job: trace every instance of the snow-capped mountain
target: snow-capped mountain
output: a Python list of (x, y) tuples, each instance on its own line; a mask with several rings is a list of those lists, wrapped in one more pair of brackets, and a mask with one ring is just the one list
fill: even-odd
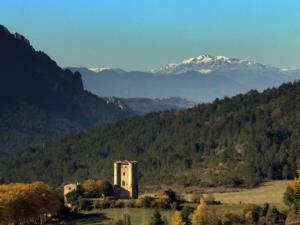
[(241, 70), (277, 70), (277, 68), (273, 68), (269, 66), (265, 66), (265, 65), (248, 60), (244, 60), (235, 58), (231, 58), (223, 56), (218, 56), (214, 57), (209, 55), (202, 55), (190, 58), (181, 62), (177, 64), (172, 63), (157, 69), (150, 71), (154, 73), (167, 74), (181, 74), (190, 71), (195, 71), (199, 72), (203, 74), (209, 74), (215, 72), (223, 72)]
[(252, 89), (261, 91), (267, 88), (276, 87), (285, 82), (300, 80), (300, 69), (286, 69), (269, 66), (253, 61), (219, 56), (202, 55), (200, 56), (191, 58), (176, 64), (170, 64), (150, 72), (136, 71), (127, 72), (120, 69), (103, 69), (98, 72), (94, 69), (80, 68), (69, 68), (73, 71), (79, 71), (82, 75), (83, 84), (86, 89), (100, 96), (112, 96), (124, 98), (159, 98), (163, 96), (171, 97), (178, 96), (185, 99), (196, 102), (208, 102), (218, 98), (244, 93)]
[(97, 73), (107, 70), (111, 70), (111, 68), (103, 68), (99, 67), (101, 68), (97, 67), (89, 67), (91, 68), (87, 68), (90, 70)]

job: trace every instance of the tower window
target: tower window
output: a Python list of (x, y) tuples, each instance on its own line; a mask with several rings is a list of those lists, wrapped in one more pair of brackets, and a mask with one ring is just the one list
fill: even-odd
[(125, 172), (123, 172), (123, 176), (125, 176)]
[(123, 179), (122, 184), (122, 186), (125, 186), (125, 181)]

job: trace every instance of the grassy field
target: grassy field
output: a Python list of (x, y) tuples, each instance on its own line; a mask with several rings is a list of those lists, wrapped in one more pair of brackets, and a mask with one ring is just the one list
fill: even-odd
[[(284, 207), (282, 199), (283, 199), (283, 194), (287, 187), (288, 181), (274, 181), (270, 182), (267, 182), (259, 187), (251, 189), (247, 189), (236, 192), (218, 193), (214, 193), (215, 199), (221, 201), (222, 205), (218, 205), (210, 206), (216, 209), (219, 214), (225, 211), (229, 211), (237, 213), (241, 213), (245, 207), (249, 204), (257, 204), (261, 205), (267, 202), (275, 205), (282, 209)], [(133, 225), (149, 224), (150, 219), (153, 213), (153, 209), (135, 208), (124, 208), (120, 209), (109, 209), (94, 211), (87, 212), (83, 212), (71, 221), (73, 224), (84, 225), (104, 225), (109, 224), (114, 220), (122, 218), (124, 214), (129, 214)], [(166, 217), (170, 224), (171, 220), (174, 211), (170, 210), (171, 211), (162, 211), (162, 215)], [(196, 206), (196, 204), (188, 204), (191, 205)]]
[(218, 193), (214, 193), (215, 199), (220, 201), (225, 204), (262, 204), (267, 202), (270, 203), (274, 204), (281, 207), (283, 206), (283, 195), (285, 191), (288, 184), (288, 181), (284, 180), (282, 181), (275, 181), (267, 182), (260, 186), (256, 188), (252, 189), (246, 189), (238, 192)]
[[(83, 212), (75, 218), (72, 221), (73, 224), (84, 225), (104, 225), (109, 224), (113, 221), (122, 218), (124, 214), (129, 214), (131, 218), (132, 225), (150, 224), (149, 223), (149, 222), (154, 210), (153, 209), (135, 208), (124, 208), (120, 209), (105, 209), (100, 211), (100, 210), (95, 211)], [(166, 217), (169, 222), (171, 221), (174, 211), (170, 210), (166, 210), (168, 211), (162, 211), (161, 214)]]

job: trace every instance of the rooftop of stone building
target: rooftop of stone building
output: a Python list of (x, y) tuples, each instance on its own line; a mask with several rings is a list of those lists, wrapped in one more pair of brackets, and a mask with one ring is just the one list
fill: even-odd
[(117, 160), (119, 161), (115, 161), (114, 163), (123, 164), (127, 164), (131, 163), (132, 164), (136, 164), (137, 162), (137, 161), (123, 160)]

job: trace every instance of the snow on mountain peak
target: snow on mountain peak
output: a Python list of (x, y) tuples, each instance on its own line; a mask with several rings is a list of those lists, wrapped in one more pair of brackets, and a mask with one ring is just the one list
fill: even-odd
[(107, 70), (110, 70), (112, 68), (105, 68), (91, 67), (92, 68), (87, 68), (90, 70), (97, 73)]
[(197, 57), (193, 57), (183, 61), (182, 64), (186, 64), (201, 63), (207, 63), (213, 60), (213, 56), (212, 58), (211, 56), (207, 54), (205, 55), (201, 55)]
[(179, 74), (184, 73), (190, 71), (197, 71), (206, 74), (217, 71), (224, 71), (240, 69), (255, 69), (259, 67), (264, 68), (265, 66), (256, 62), (252, 61), (226, 57), (227, 56), (216, 56), (214, 57), (208, 54), (204, 54), (199, 56), (190, 58), (181, 62), (177, 64), (169, 64), (158, 69), (151, 71), (154, 72), (164, 74)]

